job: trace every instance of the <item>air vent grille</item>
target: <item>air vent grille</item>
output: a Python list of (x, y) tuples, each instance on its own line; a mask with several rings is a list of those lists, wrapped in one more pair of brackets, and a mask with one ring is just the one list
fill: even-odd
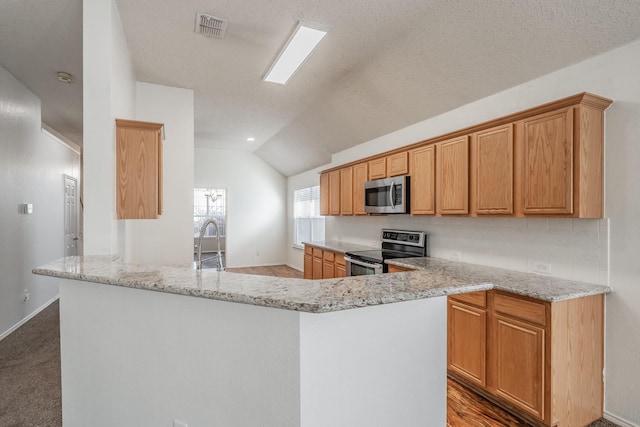
[(201, 13), (197, 13), (196, 18), (195, 28), (195, 32), (209, 37), (216, 38), (223, 38), (226, 32), (227, 24), (227, 20), (209, 15)]

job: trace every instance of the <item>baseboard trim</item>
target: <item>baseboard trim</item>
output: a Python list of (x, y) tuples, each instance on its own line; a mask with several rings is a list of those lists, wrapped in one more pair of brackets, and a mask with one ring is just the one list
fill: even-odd
[(605, 410), (604, 413), (604, 418), (609, 421), (613, 422), (621, 427), (640, 427), (636, 424), (630, 422), (624, 419), (614, 415), (610, 413)]
[(291, 268), (300, 272), (304, 272), (302, 271), (304, 270), (300, 269), (299, 268), (289, 264), (284, 264), (287, 266)]
[(34, 317), (38, 314), (43, 310), (56, 301), (60, 297), (57, 295), (51, 299), (38, 308), (26, 317), (24, 318), (9, 329), (1, 334), (0, 335), (0, 341), (1, 341), (28, 321)]

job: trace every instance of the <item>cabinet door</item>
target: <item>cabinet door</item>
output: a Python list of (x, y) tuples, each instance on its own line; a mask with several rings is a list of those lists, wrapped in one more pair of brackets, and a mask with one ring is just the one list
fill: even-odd
[(435, 145), (430, 145), (410, 152), (410, 186), (411, 198), (410, 200), (411, 214), (435, 214)]
[(383, 157), (379, 159), (375, 159), (368, 162), (369, 176), (369, 180), (379, 179), (386, 178), (387, 174), (386, 165), (386, 158)]
[(573, 107), (535, 117), (523, 121), (522, 183), (523, 189), (523, 214), (569, 214), (573, 212)]
[(545, 384), (544, 380), (545, 354), (545, 329), (498, 314), (494, 314), (492, 325), (492, 341), (490, 345), (492, 352), (492, 387), (496, 395), (540, 419), (544, 419), (544, 402)]
[(312, 255), (305, 254), (304, 257), (304, 279), (312, 279), (313, 277), (313, 259)]
[(334, 262), (333, 262), (325, 260), (323, 262), (323, 274), (322, 278), (325, 279), (330, 278), (334, 278), (335, 276), (335, 266)]
[(163, 124), (116, 119), (116, 207), (118, 219), (157, 219), (162, 210), (162, 147), (161, 132)]
[(320, 176), (320, 215), (324, 216), (329, 215), (329, 173), (322, 173)]
[(365, 183), (368, 177), (368, 167), (367, 163), (362, 163), (353, 166), (353, 211), (354, 215), (366, 215), (364, 204), (365, 200), (364, 199), (365, 195), (364, 188)]
[(468, 171), (469, 157), (469, 151), (468, 136), (463, 137), (441, 142), (436, 144), (437, 151), (436, 154), (436, 177), (437, 201), (436, 205), (437, 213), (444, 214), (467, 214), (469, 211), (468, 207), (469, 203), (468, 191), (469, 185), (469, 175)]
[(353, 215), (353, 167), (348, 167), (340, 170), (340, 215)]
[(474, 134), (472, 141), (472, 163), (472, 197), (474, 201), (474, 209), (477, 214), (513, 214), (513, 161), (513, 123)]
[(408, 152), (402, 152), (391, 155), (387, 157), (387, 175), (390, 177), (408, 174)]
[(404, 272), (409, 271), (413, 271), (413, 269), (409, 268), (407, 268), (391, 264), (389, 265), (388, 266), (388, 273)]
[(335, 253), (335, 277), (337, 278), (346, 276), (346, 267), (344, 258), (344, 254), (339, 253)]
[(448, 342), (447, 357), (448, 369), (483, 387), (486, 385), (486, 363), (487, 311), (449, 299), (448, 304)]
[(329, 215), (340, 215), (340, 169), (335, 171), (329, 172)]
[(313, 258), (312, 273), (312, 279), (322, 279), (323, 277), (323, 261), (322, 257), (318, 257), (314, 256)]

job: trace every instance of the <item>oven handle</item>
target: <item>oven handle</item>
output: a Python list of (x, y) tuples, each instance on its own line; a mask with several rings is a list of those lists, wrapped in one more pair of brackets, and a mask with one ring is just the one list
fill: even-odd
[[(354, 259), (347, 255), (345, 255), (344, 260), (345, 258), (345, 262), (357, 265), (368, 268), (373, 268), (376, 275), (377, 274), (381, 274), (383, 271), (383, 266), (380, 264), (374, 263), (370, 263), (363, 261)], [(350, 269), (351, 268), (348, 268), (349, 271), (347, 275), (351, 276)]]

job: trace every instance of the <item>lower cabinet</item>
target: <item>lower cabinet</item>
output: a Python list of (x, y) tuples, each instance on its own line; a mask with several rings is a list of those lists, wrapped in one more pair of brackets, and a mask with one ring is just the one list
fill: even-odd
[(309, 245), (305, 245), (304, 254), (304, 279), (323, 279), (339, 277), (346, 277), (346, 267), (343, 253), (333, 251)]
[(400, 272), (411, 271), (414, 269), (393, 265), (394, 264), (389, 264), (388, 267), (388, 273), (393, 273)]
[(546, 302), (501, 291), (494, 290), (451, 296), (448, 300), (448, 372), (450, 376), (512, 411), (534, 425), (573, 427), (582, 427), (601, 417), (603, 412), (603, 404), (604, 296), (599, 295), (554, 302)]

